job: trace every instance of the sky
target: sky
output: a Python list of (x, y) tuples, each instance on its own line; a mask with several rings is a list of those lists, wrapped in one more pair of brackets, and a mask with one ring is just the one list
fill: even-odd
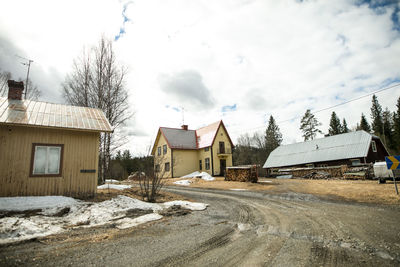
[[(129, 68), (126, 83), (131, 111), (134, 115), (121, 130), (127, 141), (120, 149), (129, 149), (133, 155), (147, 155), (160, 126), (179, 128), (183, 122), (193, 130), (222, 119), (234, 143), (241, 134), (265, 131), (269, 116), (273, 115), (281, 130), (284, 144), (301, 142), (300, 119), (307, 109), (318, 111), (400, 83), (400, 3), (396, 1), (303, 1), (241, 0), (223, 1), (201, 0), (139, 0), (133, 1), (103, 0), (33, 1), (8, 0), (0, 2), (0, 70), (12, 72), (14, 78), (25, 77), (27, 68), (22, 63), (28, 59), (33, 60), (29, 76), (42, 92), (41, 101), (65, 103), (61, 86), (67, 74), (71, 73), (73, 61), (88, 47), (95, 46), (103, 34), (112, 40), (118, 63)], [(324, 133), (328, 132), (330, 115), (333, 111), (352, 128), (359, 122), (362, 112), (370, 119), (371, 95), (334, 108), (315, 113), (316, 118), (322, 123), (320, 128)], [(397, 100), (400, 96), (400, 86), (376, 93), (381, 106), (395, 112)]]

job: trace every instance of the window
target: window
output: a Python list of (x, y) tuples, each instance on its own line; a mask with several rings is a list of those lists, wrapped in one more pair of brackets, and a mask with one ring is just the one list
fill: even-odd
[(357, 166), (361, 165), (361, 163), (360, 159), (350, 159), (352, 167), (353, 166)]
[(163, 145), (163, 154), (165, 155), (167, 152), (167, 145)]
[(161, 154), (161, 147), (158, 147), (157, 150), (157, 155), (160, 156)]
[(31, 167), (30, 176), (61, 176), (62, 174), (63, 144), (33, 144), (32, 148)]
[(210, 158), (205, 158), (205, 169), (208, 170), (210, 169)]
[(209, 151), (209, 147), (205, 147), (204, 150), (205, 152)]
[(377, 152), (376, 142), (375, 141), (371, 141), (372, 150), (373, 152)]
[(166, 163), (165, 164), (165, 171), (168, 172), (170, 171), (170, 163), (168, 162)]
[(155, 172), (160, 172), (160, 166), (161, 165), (157, 164), (155, 166)]
[(199, 160), (199, 170), (202, 170), (202, 160)]

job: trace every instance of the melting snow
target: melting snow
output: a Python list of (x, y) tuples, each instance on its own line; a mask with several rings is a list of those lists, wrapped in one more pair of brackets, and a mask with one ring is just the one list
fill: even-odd
[(122, 190), (127, 189), (133, 187), (130, 185), (122, 185), (112, 184), (106, 183), (108, 184), (104, 184), (97, 187), (97, 189), (111, 189)]
[[(70, 227), (89, 227), (113, 223), (117, 228), (122, 229), (136, 226), (149, 221), (159, 220), (162, 216), (158, 212), (174, 205), (179, 205), (187, 209), (196, 210), (206, 210), (207, 204), (184, 201), (173, 201), (160, 204), (145, 202), (125, 196), (120, 195), (113, 199), (97, 203), (92, 203), (76, 200), (72, 198), (56, 196), (38, 197), (26, 197), (0, 198), (0, 211), (21, 211), (31, 209), (40, 209), (44, 210), (38, 215), (29, 217), (21, 217), (17, 215), (12, 217), (5, 217), (0, 219), (0, 244), (7, 243), (41, 237), (61, 232)], [(134, 209), (151, 210), (153, 213), (134, 218), (130, 218), (126, 217), (128, 211)], [(68, 206), (69, 210), (63, 217), (53, 216)]]
[(106, 178), (105, 183), (119, 183), (120, 181), (112, 179), (107, 179)]
[(201, 172), (201, 173), (197, 171), (194, 172), (189, 174), (181, 177), (182, 178), (200, 178), (207, 181), (212, 181), (216, 179), (210, 175), (209, 174), (205, 172)]
[(174, 184), (183, 185), (188, 186), (193, 182), (189, 180), (178, 180), (180, 181), (175, 181)]
[(236, 191), (245, 191), (248, 189), (244, 189), (234, 188), (236, 189), (231, 189), (229, 190)]

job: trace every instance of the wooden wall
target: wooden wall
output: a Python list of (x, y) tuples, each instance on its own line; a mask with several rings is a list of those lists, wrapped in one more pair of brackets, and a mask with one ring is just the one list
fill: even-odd
[[(83, 198), (93, 196), (97, 191), (98, 162), (99, 133), (68, 130), (63, 130), (18, 126), (10, 126), (0, 125), (0, 196), (27, 196), (50, 195), (61, 195), (79, 197)], [(62, 167), (62, 177), (29, 177), (31, 159), (32, 155), (32, 143), (59, 144), (64, 144), (63, 160)], [(95, 169), (97, 173), (81, 173), (80, 169)]]

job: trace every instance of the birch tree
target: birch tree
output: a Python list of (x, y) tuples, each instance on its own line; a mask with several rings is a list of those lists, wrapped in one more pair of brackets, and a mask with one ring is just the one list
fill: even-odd
[(115, 133), (102, 133), (100, 138), (99, 169), (99, 178), (102, 182), (109, 174), (109, 169), (112, 151), (118, 146), (118, 131), (123, 124), (133, 115), (129, 110), (128, 95), (126, 87), (126, 79), (127, 69), (122, 65), (118, 63), (115, 54), (112, 41), (102, 36), (97, 45), (88, 49), (84, 49), (81, 55), (73, 61), (73, 69), (66, 77), (62, 86), (65, 99), (69, 103), (73, 105), (97, 108), (101, 109), (105, 114), (111, 125)]
[(321, 125), (322, 125), (315, 117), (308, 108), (305, 113), (301, 120), (300, 129), (303, 133), (304, 141), (313, 140), (315, 137), (317, 133), (322, 133), (322, 131), (317, 128)]

